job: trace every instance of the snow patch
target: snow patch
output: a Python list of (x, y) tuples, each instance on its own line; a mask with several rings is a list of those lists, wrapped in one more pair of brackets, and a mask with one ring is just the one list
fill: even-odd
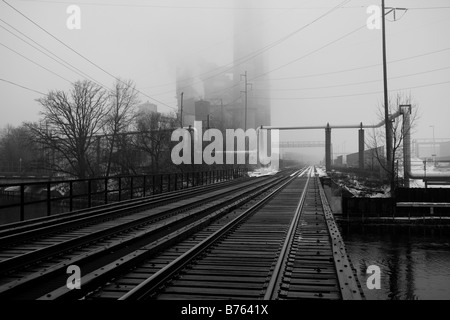
[(269, 167), (270, 168), (262, 168), (254, 170), (255, 171), (248, 172), (248, 176), (251, 177), (257, 177), (270, 175), (274, 175), (280, 171)]
[(327, 176), (325, 168), (320, 166), (316, 166), (315, 168), (317, 173), (319, 176), (320, 177), (322, 177)]

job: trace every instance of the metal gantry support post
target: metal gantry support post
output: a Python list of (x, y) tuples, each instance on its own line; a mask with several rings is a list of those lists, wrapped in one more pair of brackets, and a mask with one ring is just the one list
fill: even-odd
[(331, 171), (331, 129), (329, 123), (327, 123), (327, 127), (325, 129), (325, 157), (326, 171)]
[(361, 127), (359, 130), (359, 167), (360, 169), (364, 169), (364, 160), (365, 162), (364, 155), (364, 148), (365, 144), (364, 139), (364, 131), (363, 126), (361, 121)]

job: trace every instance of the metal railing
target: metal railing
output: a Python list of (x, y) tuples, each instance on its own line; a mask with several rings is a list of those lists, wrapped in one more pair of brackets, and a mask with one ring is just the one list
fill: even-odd
[(18, 212), (20, 221), (24, 221), (26, 208), (33, 205), (42, 217), (42, 210), (45, 210), (47, 216), (57, 213), (70, 212), (77, 209), (89, 208), (100, 205), (174, 191), (192, 187), (210, 184), (222, 181), (230, 180), (245, 176), (247, 170), (243, 168), (231, 169), (176, 173), (169, 173), (145, 175), (134, 175), (66, 180), (58, 180), (34, 182), (0, 184), (0, 215), (7, 210)]
[[(436, 216), (435, 213), (435, 208), (450, 208), (450, 203), (446, 202), (397, 202), (395, 207), (410, 208), (429, 208), (429, 215), (427, 216), (423, 212), (422, 218), (424, 222), (426, 217), (429, 219), (433, 219), (439, 216), (439, 220), (442, 221), (442, 217), (444, 216), (448, 217), (448, 215), (443, 215), (440, 211)], [(411, 214), (409, 210), (408, 213), (408, 220), (411, 220)]]

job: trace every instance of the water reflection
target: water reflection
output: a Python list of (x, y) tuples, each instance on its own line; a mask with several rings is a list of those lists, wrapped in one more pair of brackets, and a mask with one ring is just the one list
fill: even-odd
[[(433, 299), (446, 300), (450, 299), (450, 228), (445, 228), (433, 230), (420, 227), (383, 226), (350, 226), (343, 222), (340, 226), (346, 247), (356, 271), (367, 299), (372, 300), (424, 300)], [(366, 282), (370, 274), (366, 274), (366, 270), (371, 265), (378, 265), (381, 270), (381, 289), (368, 290)]]
[(414, 293), (414, 265), (412, 257), (412, 246), (410, 242), (408, 242), (406, 246), (406, 263), (407, 261), (406, 268), (406, 299), (409, 300), (414, 300), (417, 298)]
[(401, 253), (398, 247), (398, 242), (394, 241), (392, 244), (392, 248), (385, 251), (383, 254), (390, 257), (387, 261), (387, 273), (389, 277), (389, 293), (388, 297), (392, 300), (396, 300), (400, 298), (399, 283), (400, 261), (399, 257)]

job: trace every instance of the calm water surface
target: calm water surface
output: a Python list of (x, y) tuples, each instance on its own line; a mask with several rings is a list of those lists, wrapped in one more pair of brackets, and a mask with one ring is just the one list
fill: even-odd
[[(393, 299), (406, 300), (416, 299), (421, 300), (450, 300), (450, 228), (426, 229), (422, 227), (378, 226), (350, 226), (344, 222), (340, 222), (340, 227), (346, 246), (347, 251), (356, 270), (364, 292), (368, 300), (389, 300)], [(369, 265), (378, 265), (381, 270), (381, 289), (368, 290), (366, 282), (370, 274), (365, 274)]]

